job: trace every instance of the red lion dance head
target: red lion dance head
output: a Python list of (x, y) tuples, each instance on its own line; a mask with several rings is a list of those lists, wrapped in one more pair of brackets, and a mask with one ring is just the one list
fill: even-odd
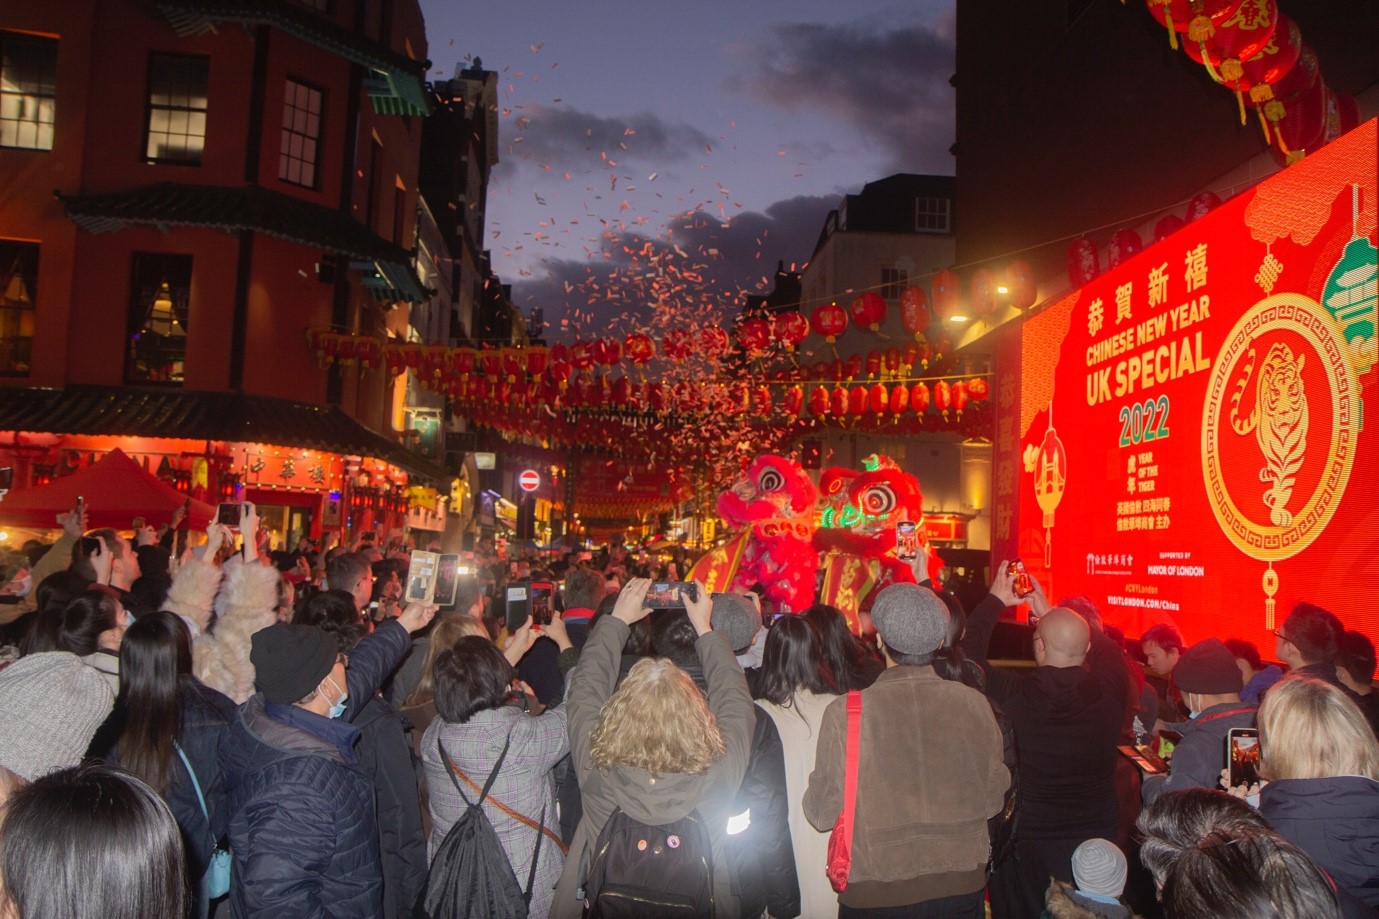
[(719, 496), (717, 507), (719, 515), (732, 527), (750, 528), (750, 534), (732, 586), (734, 590), (745, 590), (758, 583), (764, 586), (766, 599), (797, 613), (812, 605), (817, 559), (811, 540), (815, 526), (814, 520), (817, 491), (810, 478), (798, 464), (780, 456), (766, 454), (757, 457), (741, 477)]
[(821, 477), (820, 489), (824, 504), (822, 519), (814, 537), (816, 548), (879, 561), (883, 571), (878, 586), (893, 582), (912, 582), (914, 578), (907, 563), (900, 562), (895, 556), (897, 523), (906, 519), (919, 525), (921, 551), (927, 553), (927, 574), (936, 583), (942, 562), (923, 538), (922, 490), (916, 477), (903, 471), (888, 457), (873, 455), (863, 461), (864, 472), (837, 467), (825, 470)]

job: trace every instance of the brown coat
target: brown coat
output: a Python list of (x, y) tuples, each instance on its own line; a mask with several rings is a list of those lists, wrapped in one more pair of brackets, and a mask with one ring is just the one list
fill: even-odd
[[(1002, 739), (987, 699), (975, 689), (939, 678), (931, 666), (897, 666), (885, 670), (871, 687), (862, 691), (861, 751), (849, 887), (838, 899), (844, 905), (860, 908), (900, 906), (978, 891), (984, 886), (989, 849), (987, 819), (1001, 810), (1010, 775), (1002, 760)], [(846, 695), (831, 703), (822, 721), (815, 764), (803, 802), (805, 815), (818, 830), (830, 829), (843, 808), (847, 726)]]

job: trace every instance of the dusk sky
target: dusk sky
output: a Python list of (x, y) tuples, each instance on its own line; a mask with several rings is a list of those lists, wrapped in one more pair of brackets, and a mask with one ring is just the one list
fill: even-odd
[(490, 185), (486, 244), (522, 312), (543, 306), (550, 333), (592, 338), (611, 329), (660, 325), (678, 315), (713, 322), (736, 314), (744, 292), (767, 292), (778, 260), (800, 267), (808, 260), (827, 212), (866, 183), (899, 172), (952, 174), (954, 92), (953, 0), (841, 3), (812, 0), (702, 0), (692, 3), (585, 0), (564, 3), (423, 1), (433, 78), (444, 79), (475, 56), (498, 75), (500, 158)]

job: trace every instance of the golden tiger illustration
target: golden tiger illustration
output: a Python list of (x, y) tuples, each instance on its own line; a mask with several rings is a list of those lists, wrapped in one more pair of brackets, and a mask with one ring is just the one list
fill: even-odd
[(1259, 475), (1260, 481), (1270, 485), (1261, 498), (1270, 511), (1270, 521), (1276, 526), (1290, 526), (1293, 518), (1286, 505), (1292, 495), (1297, 473), (1304, 461), (1308, 423), (1308, 404), (1302, 376), (1306, 355), (1299, 353), (1296, 357), (1286, 344), (1277, 342), (1271, 345), (1259, 370), (1259, 376), (1252, 409), (1243, 421), (1239, 416), (1240, 405), (1256, 363), (1256, 351), (1251, 347), (1244, 366), (1244, 373), (1231, 400), (1231, 423), (1234, 431), (1241, 436), (1254, 432), (1265, 461)]

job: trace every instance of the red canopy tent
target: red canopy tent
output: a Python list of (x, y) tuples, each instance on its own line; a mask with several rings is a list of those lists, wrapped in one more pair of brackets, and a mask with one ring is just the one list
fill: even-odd
[[(70, 475), (54, 479), (50, 484), (10, 492), (0, 503), (0, 521), (12, 526), (41, 529), (57, 527), (55, 515), (74, 509), (78, 496), (83, 498), (88, 511), (88, 527), (129, 529), (135, 517), (144, 517), (153, 525), (169, 522), (173, 512), (187, 500), (186, 496), (158, 479), (117, 448), (95, 463)], [(185, 526), (202, 530), (214, 517), (216, 509), (211, 505), (192, 499)]]

